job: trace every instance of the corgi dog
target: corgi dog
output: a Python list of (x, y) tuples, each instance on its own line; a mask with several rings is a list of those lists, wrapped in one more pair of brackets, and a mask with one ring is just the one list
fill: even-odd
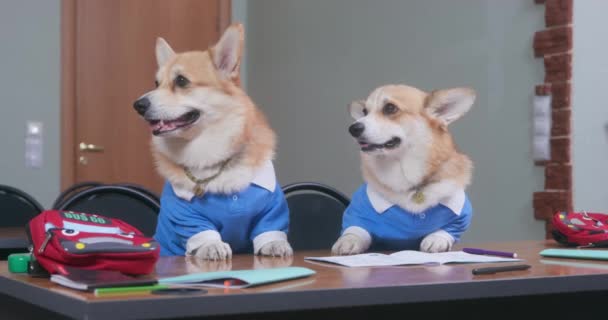
[(332, 248), (332, 253), (338, 255), (358, 254), (366, 251), (373, 245), (377, 249), (393, 250), (420, 250), (426, 252), (447, 252), (471, 223), (472, 208), (464, 190), (471, 181), (473, 162), (458, 150), (448, 129), (448, 125), (466, 113), (474, 103), (476, 93), (470, 88), (457, 88), (433, 91), (429, 93), (407, 85), (387, 85), (375, 89), (365, 101), (355, 101), (349, 105), (349, 111), (355, 122), (349, 126), (349, 131), (359, 145), (362, 173), (365, 182), (355, 193), (343, 216), (343, 232)]
[(161, 248), (161, 255), (188, 255), (210, 260), (223, 260), (231, 258), (233, 252), (252, 252), (256, 254), (276, 256), (292, 256), (292, 249), (286, 237), (289, 220), (289, 211), (272, 163), (274, 155), (276, 138), (264, 115), (239, 85), (239, 69), (244, 41), (243, 25), (235, 24), (227, 29), (217, 43), (206, 51), (175, 52), (164, 39), (158, 37), (156, 45), (157, 72), (155, 89), (145, 94), (135, 101), (133, 107), (148, 123), (152, 132), (151, 147), (158, 171), (166, 180), (161, 197), (161, 205), (155, 237)]

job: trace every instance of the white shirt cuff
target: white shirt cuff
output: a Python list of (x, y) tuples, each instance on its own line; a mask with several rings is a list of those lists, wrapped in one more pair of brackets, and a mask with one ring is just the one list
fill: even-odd
[(366, 251), (371, 245), (372, 239), (370, 234), (364, 229), (360, 227), (356, 226), (353, 226), (349, 227), (344, 230), (343, 235), (350, 234), (354, 235), (358, 237), (362, 240), (362, 246)]
[(189, 238), (186, 244), (186, 255), (189, 256), (194, 255), (195, 251), (196, 250), (201, 247), (204, 243), (220, 241), (221, 243), (221, 236), (217, 231), (213, 230), (208, 230), (197, 233)]
[(287, 241), (287, 236), (285, 232), (279, 231), (269, 231), (262, 233), (257, 236), (253, 239), (254, 254), (258, 254), (262, 247), (270, 242), (274, 241), (281, 240)]

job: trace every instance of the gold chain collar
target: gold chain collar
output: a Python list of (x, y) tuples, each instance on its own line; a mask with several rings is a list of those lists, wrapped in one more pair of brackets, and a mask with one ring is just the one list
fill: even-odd
[(183, 168), (186, 175), (195, 185), (193, 191), (196, 196), (201, 196), (204, 194), (206, 185), (221, 174), (224, 170), (227, 165), (234, 157), (231, 157), (218, 164), (213, 166), (219, 166), (218, 171), (214, 174), (208, 177), (203, 179), (199, 179), (193, 175), (190, 169), (186, 167)]

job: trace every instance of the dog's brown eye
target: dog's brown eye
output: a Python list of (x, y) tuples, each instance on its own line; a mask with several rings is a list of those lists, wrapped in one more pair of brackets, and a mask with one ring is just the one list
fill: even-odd
[(390, 115), (396, 113), (398, 110), (397, 106), (391, 103), (387, 103), (383, 108), (383, 114), (388, 115)]
[(159, 81), (157, 80), (155, 80), (155, 87), (158, 88), (159, 86)]
[(187, 87), (190, 83), (190, 81), (186, 78), (183, 76), (179, 75), (175, 78), (174, 82), (177, 87), (183, 88)]
[(368, 110), (365, 108), (364, 107), (362, 111), (364, 115), (365, 117), (368, 113)]

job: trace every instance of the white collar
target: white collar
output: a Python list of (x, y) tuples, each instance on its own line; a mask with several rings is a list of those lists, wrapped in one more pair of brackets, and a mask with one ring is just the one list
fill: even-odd
[[(463, 189), (459, 189), (452, 195), (443, 199), (439, 203), (450, 209), (455, 215), (459, 216), (461, 213), (465, 203), (465, 193)], [(368, 183), (366, 192), (369, 200), (372, 206), (379, 215), (383, 213), (390, 208), (395, 205), (384, 198), (380, 194), (370, 187)]]
[(276, 187), (276, 177), (274, 167), (272, 161), (268, 160), (260, 167), (256, 173), (252, 183), (257, 185), (271, 192), (274, 192)]

